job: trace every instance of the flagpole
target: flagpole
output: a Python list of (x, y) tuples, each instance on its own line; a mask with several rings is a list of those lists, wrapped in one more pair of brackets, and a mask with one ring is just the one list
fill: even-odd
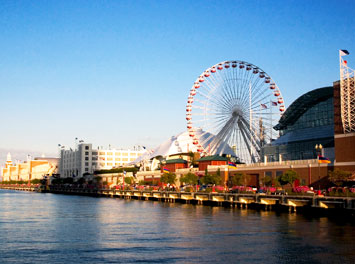
[(270, 98), (270, 145), (272, 141), (272, 101)]
[(251, 98), (251, 84), (249, 81), (249, 109), (250, 113), (248, 114), (250, 114), (249, 119), (250, 119), (249, 121), (250, 137), (250, 143), (252, 149), (253, 145), (252, 143), (251, 145), (252, 139), (252, 113)]

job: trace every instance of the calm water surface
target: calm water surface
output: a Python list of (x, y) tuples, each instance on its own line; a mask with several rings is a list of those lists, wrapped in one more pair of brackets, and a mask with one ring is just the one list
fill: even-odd
[(223, 263), (355, 263), (355, 224), (349, 220), (337, 221), (326, 218), (309, 218), (299, 215), (236, 209), (143, 201), (44, 194), (0, 190), (0, 263), (147, 263)]

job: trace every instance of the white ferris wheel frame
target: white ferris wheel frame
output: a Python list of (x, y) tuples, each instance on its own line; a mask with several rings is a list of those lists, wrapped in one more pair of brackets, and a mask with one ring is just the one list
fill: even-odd
[[(259, 67), (251, 63), (246, 62), (244, 61), (234, 60), (232, 61), (224, 61), (216, 64), (210, 67), (201, 73), (194, 83), (192, 87), (187, 101), (186, 112), (187, 127), (190, 136), (193, 140), (193, 143), (197, 146), (197, 150), (203, 155), (208, 155), (211, 151), (211, 147), (204, 146), (199, 137), (194, 133), (198, 128), (194, 126), (195, 121), (191, 112), (193, 108), (199, 108), (203, 114), (204, 121), (208, 121), (209, 117), (209, 105), (213, 100), (213, 92), (217, 90), (223, 84), (213, 79), (215, 74), (218, 76), (218, 71), (225, 71), (237, 68), (240, 72), (244, 71), (244, 74), (248, 72), (258, 76), (262, 82), (261, 84), (269, 86), (270, 93), (273, 93), (279, 109), (278, 117), (280, 117), (285, 110), (284, 100), (280, 90), (275, 81), (263, 70)], [(248, 91), (242, 91), (249, 94), (249, 113), (248, 113), (250, 122), (246, 124), (249, 128), (249, 133), (250, 139), (246, 139), (244, 134), (244, 140), (249, 140), (251, 150), (249, 149), (250, 154), (256, 151), (255, 140), (251, 137), (257, 137), (255, 130), (253, 128), (253, 115), (252, 102), (252, 87), (250, 83), (247, 83), (249, 88)], [(208, 100), (200, 103), (205, 106), (196, 106), (196, 99), (197, 101), (196, 94), (202, 95)], [(205, 90), (209, 92), (209, 94), (204, 94), (205, 91), (198, 90), (206, 79), (209, 81), (208, 87), (204, 86)], [(237, 100), (236, 95), (231, 94), (229, 99)], [(270, 102), (269, 108), (271, 114), (271, 109), (275, 102)], [(270, 127), (270, 141), (272, 137), (272, 127)], [(231, 93), (234, 91), (227, 91)], [(201, 119), (197, 123), (202, 121)]]

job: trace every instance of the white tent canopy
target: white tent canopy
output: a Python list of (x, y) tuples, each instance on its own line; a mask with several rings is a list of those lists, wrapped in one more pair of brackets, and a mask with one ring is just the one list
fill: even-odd
[[(189, 132), (187, 131), (172, 137), (168, 140), (164, 142), (156, 148), (150, 153), (148, 152), (136, 159), (132, 164), (136, 164), (141, 162), (141, 161), (153, 159), (155, 157), (160, 156), (165, 157), (182, 153), (197, 152), (197, 147), (193, 143), (193, 139), (189, 136)], [(219, 141), (218, 145), (215, 144), (216, 138), (212, 133), (206, 132), (201, 129), (197, 129), (195, 132), (196, 136), (199, 137), (201, 143), (204, 149), (209, 152), (210, 155), (220, 155), (224, 154), (235, 155), (234, 151), (232, 149), (228, 144), (223, 141)], [(210, 147), (213, 145), (215, 147)]]

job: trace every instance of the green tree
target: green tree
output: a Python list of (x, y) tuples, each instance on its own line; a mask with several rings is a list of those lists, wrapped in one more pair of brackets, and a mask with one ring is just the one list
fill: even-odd
[(77, 182), (79, 184), (84, 184), (86, 181), (84, 177), (82, 177), (78, 179)]
[(203, 177), (202, 178), (202, 183), (207, 184), (214, 184), (218, 185), (221, 184), (222, 180), (220, 176), (213, 174), (207, 174)]
[(237, 173), (235, 174), (231, 177), (231, 179), (232, 185), (236, 186), (240, 186), (243, 185), (244, 180), (243, 178), (243, 174), (241, 173)]
[(292, 170), (288, 170), (277, 178), (279, 182), (282, 186), (288, 184), (293, 184), (293, 182), (299, 178), (298, 174), (294, 171)]
[(262, 178), (263, 185), (266, 186), (271, 187), (272, 185), (272, 177), (270, 176), (264, 176), (266, 177)]
[(351, 172), (346, 171), (338, 169), (333, 170), (335, 171), (329, 171), (328, 173), (329, 181), (333, 183), (338, 186), (342, 186), (346, 180), (348, 180), (352, 174)]
[(193, 173), (190, 172), (180, 178), (180, 182), (182, 182), (186, 184), (189, 184), (196, 185), (198, 181), (198, 177)]
[(142, 180), (141, 179), (138, 183), (138, 185), (149, 185), (149, 182)]
[(125, 176), (124, 181), (127, 185), (129, 185), (133, 183), (133, 177), (126, 177)]
[(174, 184), (176, 179), (176, 175), (174, 173), (168, 172), (170, 173), (165, 173), (161, 176), (160, 180), (162, 183), (169, 184)]
[(74, 178), (68, 177), (66, 178), (64, 178), (63, 181), (64, 184), (72, 184), (74, 180), (72, 179)]
[(194, 152), (190, 151), (188, 154), (188, 155), (190, 158), (190, 163), (194, 168), (197, 164), (196, 159), (196, 154)]
[(41, 180), (39, 179), (34, 179), (30, 181), (32, 182), (30, 183), (35, 184), (39, 184)]

